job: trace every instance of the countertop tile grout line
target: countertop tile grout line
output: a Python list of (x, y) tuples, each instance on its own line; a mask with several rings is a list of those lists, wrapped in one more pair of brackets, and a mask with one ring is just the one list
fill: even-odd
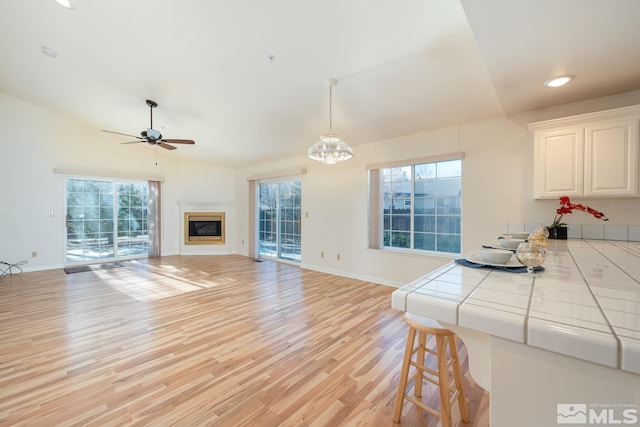
[[(567, 245), (567, 250), (570, 256), (573, 260), (589, 291), (603, 316), (616, 342), (617, 350), (617, 365), (618, 369), (622, 369), (622, 344), (621, 340), (597, 297), (593, 291), (589, 282), (583, 272), (582, 268), (572, 251), (570, 245)], [(598, 250), (587, 240), (583, 241), (593, 250), (597, 252), (619, 269), (624, 272), (618, 265), (614, 263), (602, 252)]]

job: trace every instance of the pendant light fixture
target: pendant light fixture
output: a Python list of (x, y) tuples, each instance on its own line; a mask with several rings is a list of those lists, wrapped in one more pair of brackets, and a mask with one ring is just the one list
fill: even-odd
[(333, 88), (337, 83), (337, 79), (330, 79), (326, 82), (329, 86), (329, 133), (321, 135), (319, 140), (310, 147), (308, 151), (308, 157), (325, 164), (335, 164), (349, 159), (353, 157), (353, 149), (336, 134), (332, 132), (332, 92)]

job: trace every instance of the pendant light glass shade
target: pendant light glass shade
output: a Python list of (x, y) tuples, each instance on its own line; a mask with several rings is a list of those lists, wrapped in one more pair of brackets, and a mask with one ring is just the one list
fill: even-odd
[(353, 149), (336, 134), (332, 133), (332, 90), (338, 81), (334, 79), (330, 79), (328, 83), (330, 87), (329, 98), (329, 124), (330, 132), (326, 134), (321, 135), (320, 139), (308, 149), (308, 157), (325, 164), (335, 164), (352, 158), (354, 154)]
[(314, 160), (319, 161), (325, 164), (335, 164), (349, 159), (353, 157), (353, 150), (346, 142), (342, 141), (338, 135), (334, 134), (323, 134), (318, 141), (311, 146), (308, 151), (308, 157)]

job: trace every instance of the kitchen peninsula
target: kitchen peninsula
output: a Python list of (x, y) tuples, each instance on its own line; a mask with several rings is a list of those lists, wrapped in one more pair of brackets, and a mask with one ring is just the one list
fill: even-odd
[(508, 272), (489, 268), (469, 268), (452, 262), (396, 290), (392, 296), (392, 306), (397, 309), (437, 319), (459, 335), (468, 348), (471, 374), (477, 382), (491, 393), (491, 427), (530, 426), (552, 426), (574, 420), (568, 408), (586, 408), (586, 425), (591, 415), (601, 424), (639, 424), (637, 414), (640, 407), (640, 242), (592, 240), (569, 240), (565, 241), (550, 241), (543, 271), (533, 274)]

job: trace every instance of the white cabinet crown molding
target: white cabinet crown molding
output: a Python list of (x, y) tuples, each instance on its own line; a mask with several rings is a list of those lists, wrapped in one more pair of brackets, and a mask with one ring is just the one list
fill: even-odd
[(620, 119), (632, 117), (640, 117), (640, 105), (636, 105), (632, 106), (618, 108), (564, 117), (535, 122), (528, 124), (529, 130), (535, 131), (568, 126), (577, 125), (582, 125), (591, 122), (615, 119)]

